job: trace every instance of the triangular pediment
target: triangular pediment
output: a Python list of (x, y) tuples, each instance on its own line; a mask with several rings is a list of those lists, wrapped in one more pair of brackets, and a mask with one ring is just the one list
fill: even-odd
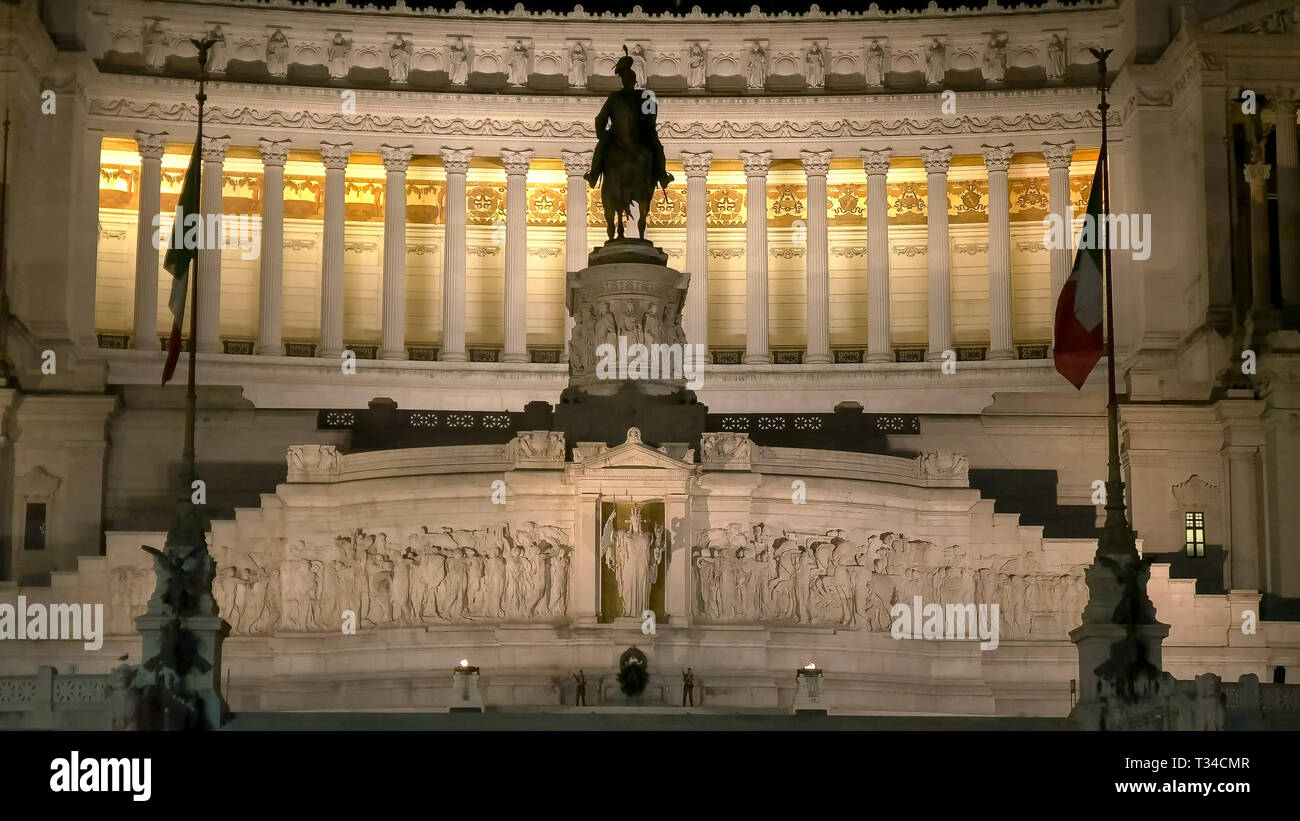
[(643, 444), (638, 428), (629, 428), (627, 439), (623, 444), (609, 448), (598, 455), (585, 457), (576, 466), (585, 471), (605, 469), (661, 469), (677, 471), (690, 470), (694, 467), (693, 463), (676, 459), (669, 455)]

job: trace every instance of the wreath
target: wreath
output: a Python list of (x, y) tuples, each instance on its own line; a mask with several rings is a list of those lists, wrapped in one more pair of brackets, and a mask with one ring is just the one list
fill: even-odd
[(645, 691), (648, 681), (648, 659), (645, 653), (634, 646), (624, 651), (619, 660), (619, 673), (617, 678), (622, 692), (630, 698), (635, 698)]

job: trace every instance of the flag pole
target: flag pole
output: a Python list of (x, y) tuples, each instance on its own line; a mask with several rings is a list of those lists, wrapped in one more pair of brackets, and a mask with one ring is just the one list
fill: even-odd
[(1105, 353), (1107, 364), (1108, 396), (1107, 415), (1108, 450), (1108, 477), (1106, 483), (1106, 515), (1097, 554), (1137, 556), (1135, 537), (1128, 520), (1125, 501), (1125, 485), (1121, 474), (1118, 426), (1118, 405), (1116, 383), (1115, 334), (1111, 250), (1107, 233), (1110, 209), (1109, 187), (1108, 122), (1108, 79), (1107, 60), (1113, 49), (1090, 49), (1098, 63), (1102, 138), (1100, 153), (1102, 196), (1101, 213), (1098, 226), (1103, 257), (1106, 331), (1105, 336)]
[[(193, 483), (196, 478), (195, 438), (196, 416), (196, 365), (199, 291), (198, 287), (198, 255), (191, 263), (192, 298), (190, 304), (191, 316), (188, 363), (184, 442), (181, 473), (182, 493), (191, 495)], [(216, 40), (210, 39), (199, 40), (191, 39), (198, 51), (198, 76), (196, 145), (201, 155), (202, 149), (206, 70), (208, 51)], [(199, 177), (200, 199), (202, 195), (202, 162), (198, 167), (200, 171)]]

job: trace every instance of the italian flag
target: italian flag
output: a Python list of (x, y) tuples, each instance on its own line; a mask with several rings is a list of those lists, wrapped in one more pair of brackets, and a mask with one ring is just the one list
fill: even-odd
[[(1103, 184), (1102, 169), (1106, 159), (1104, 146), (1096, 170), (1088, 202), (1085, 225), (1090, 224), (1097, 230), (1085, 231), (1070, 276), (1061, 291), (1056, 308), (1054, 330), (1054, 360), (1056, 369), (1077, 389), (1081, 388), (1103, 354), (1103, 301), (1102, 250), (1099, 233), (1101, 222)], [(1067, 237), (1072, 229), (1067, 226), (1065, 230)]]
[[(199, 222), (201, 165), (200, 144), (196, 141), (189, 166), (186, 172), (172, 230), (172, 235), (164, 261), (164, 267), (174, 277), (169, 304), (173, 317), (173, 321), (162, 379), (163, 386), (173, 377), (181, 347), (180, 343), (192, 265), (197, 258), (199, 242), (194, 237), (187, 248), (185, 238), (185, 224), (190, 215), (195, 215), (191, 222)], [(196, 231), (196, 237), (202, 234)]]

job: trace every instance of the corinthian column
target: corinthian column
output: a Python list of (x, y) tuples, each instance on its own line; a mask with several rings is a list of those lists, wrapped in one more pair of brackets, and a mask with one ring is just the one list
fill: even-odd
[(1012, 144), (1001, 146), (983, 146), (983, 155), (988, 174), (989, 208), (988, 214), (989, 250), (990, 347), (988, 359), (1015, 359), (1012, 335), (1012, 290), (1009, 214), (1008, 172), (1014, 151)]
[(505, 348), (502, 362), (527, 363), (527, 222), (526, 179), (533, 154), (532, 150), (502, 150), (502, 158), (507, 176), (506, 215), (505, 286), (504, 312), (505, 328)]
[[(566, 272), (571, 275), (584, 269), (587, 265), (587, 183), (583, 176), (590, 170), (593, 155), (593, 151), (581, 151), (561, 150), (566, 176)], [(564, 361), (568, 359), (571, 328), (572, 323), (566, 301), (564, 342)]]
[(1267, 197), (1267, 182), (1271, 174), (1271, 165), (1261, 162), (1245, 165), (1244, 173), (1250, 192), (1252, 296), (1252, 312), (1258, 316), (1270, 310), (1271, 300), (1269, 273), (1270, 256), (1269, 239), (1269, 219)]
[(259, 341), (257, 352), (263, 355), (282, 355), (282, 280), (284, 185), (284, 167), (289, 149), (289, 140), (274, 141), (263, 138), (258, 141), (264, 168), (259, 290)]
[(687, 196), (685, 264), (690, 277), (683, 322), (688, 343), (708, 345), (707, 196), (706, 182), (713, 152), (700, 152), (682, 152), (681, 159), (687, 179)]
[(809, 364), (826, 364), (832, 361), (829, 345), (829, 275), (826, 179), (832, 155), (830, 150), (817, 152), (804, 150), (800, 152), (807, 182), (808, 217), (806, 238), (807, 314), (807, 343), (804, 361)]
[(465, 344), (466, 280), (466, 175), (473, 152), (473, 148), (454, 148), (442, 147), (441, 152), (446, 179), (442, 317), (443, 321), (443, 345), (438, 358), (443, 361), (467, 361)]
[(890, 319), (888, 217), (887, 176), (892, 156), (890, 147), (878, 150), (861, 150), (861, 157), (868, 184), (868, 344), (867, 362), (894, 362), (890, 336)]
[(382, 328), (380, 359), (397, 360), (408, 358), (404, 342), (406, 311), (406, 173), (413, 151), (413, 146), (392, 146), (384, 144), (380, 149), (386, 172), (383, 277)]
[(1062, 246), (1049, 248), (1051, 294), (1050, 309), (1054, 312), (1061, 291), (1071, 272), (1072, 264), (1071, 243), (1074, 225), (1070, 217), (1070, 194), (1069, 171), (1075, 144), (1072, 140), (1059, 144), (1043, 143), (1043, 152), (1049, 171), (1049, 211), (1064, 227), (1062, 234), (1063, 240)]
[(953, 150), (951, 146), (938, 149), (920, 148), (927, 175), (927, 250), (928, 272), (928, 321), (929, 335), (927, 360), (939, 360), (951, 346), (950, 265), (948, 220), (947, 175)]
[(1278, 224), (1282, 227), (1278, 234), (1279, 256), (1283, 304), (1300, 305), (1300, 246), (1296, 234), (1300, 227), (1300, 159), (1298, 155), (1296, 118), (1297, 114), (1297, 101), (1293, 99), (1281, 99), (1273, 104), (1276, 117), (1275, 135), (1278, 172)]
[(321, 317), (321, 341), (318, 356), (338, 359), (343, 349), (343, 275), (345, 208), (345, 172), (353, 144), (349, 142), (338, 144), (321, 142), (321, 153), (326, 171), (322, 250)]
[(741, 151), (740, 156), (747, 179), (746, 216), (746, 351), (744, 359), (745, 364), (769, 364), (771, 360), (768, 343), (768, 264), (766, 175), (772, 159), (772, 151), (753, 152)]
[[(153, 220), (160, 216), (161, 159), (165, 151), (167, 132), (152, 134), (137, 130), (135, 137), (141, 160), (141, 169), (138, 188), (137, 245), (136, 254), (133, 328), (131, 348), (141, 350), (157, 350), (157, 299), (159, 263), (158, 258), (159, 249), (154, 244)], [(160, 219), (158, 231), (162, 231)]]
[(229, 144), (229, 136), (217, 137), (205, 137), (201, 151), (203, 162), (201, 193), (201, 211), (204, 216), (204, 249), (198, 252), (198, 278), (199, 311), (196, 350), (201, 353), (218, 353), (222, 351), (219, 326), (220, 308), (222, 239), (220, 235), (213, 237), (207, 235), (207, 215), (222, 213), (222, 180), (223, 164)]

